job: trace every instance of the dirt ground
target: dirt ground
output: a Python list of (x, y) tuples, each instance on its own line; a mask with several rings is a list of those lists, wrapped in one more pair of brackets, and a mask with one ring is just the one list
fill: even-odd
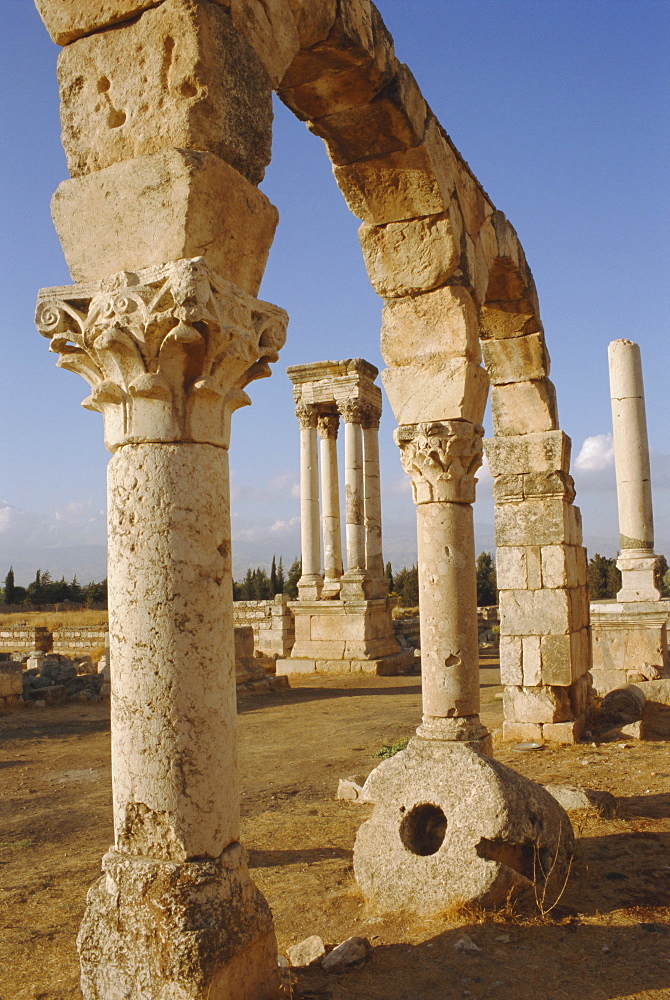
[[(413, 732), (420, 715), (419, 677), (378, 678), (356, 676), (295, 679), (289, 692), (241, 697), (239, 731), (244, 843), (248, 847), (251, 873), (272, 907), (280, 952), (309, 935), (318, 933), (330, 947), (351, 935), (367, 936), (374, 948), (370, 962), (336, 977), (316, 968), (285, 973), (284, 995), (295, 1000), (652, 1000), (670, 997), (670, 710), (659, 710), (648, 740), (638, 743), (619, 740), (522, 753), (498, 744), (497, 757), (537, 781), (573, 783), (614, 792), (620, 804), (618, 818), (573, 817), (578, 846), (571, 879), (559, 906), (543, 919), (530, 898), (499, 914), (453, 913), (430, 919), (374, 913), (362, 900), (351, 872), (354, 835), (370, 807), (333, 799), (339, 777), (367, 774), (375, 764), (374, 751)], [(98, 877), (101, 857), (112, 840), (108, 706), (102, 704), (33, 709), (0, 718), (0, 1000), (73, 1000), (80, 997), (75, 939), (89, 885)], [(481, 673), (484, 722), (494, 731), (502, 722), (497, 669), (484, 660)], [(463, 953), (453, 946), (466, 932), (481, 950)]]

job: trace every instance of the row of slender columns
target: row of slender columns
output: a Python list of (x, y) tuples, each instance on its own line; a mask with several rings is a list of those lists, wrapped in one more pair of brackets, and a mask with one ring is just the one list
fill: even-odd
[[(323, 596), (334, 596), (340, 592), (343, 580), (349, 589), (358, 587), (363, 598), (367, 580), (380, 580), (383, 576), (383, 560), (381, 544), (381, 505), (378, 436), (379, 412), (369, 405), (355, 400), (342, 402), (337, 409), (324, 412), (314, 405), (299, 404), (295, 410), (300, 423), (301, 445), (301, 474), (300, 478), (302, 574), (298, 585), (300, 600), (316, 600)], [(337, 443), (339, 415), (344, 419), (344, 445), (345, 529), (347, 572), (343, 573)], [(319, 490), (318, 453), (320, 449), (322, 515), (319, 519)], [(323, 534), (324, 576), (321, 575), (321, 553), (320, 520)]]

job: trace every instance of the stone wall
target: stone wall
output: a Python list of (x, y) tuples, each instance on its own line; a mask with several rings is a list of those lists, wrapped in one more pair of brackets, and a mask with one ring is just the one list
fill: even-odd
[(97, 650), (106, 646), (108, 642), (108, 625), (96, 625), (94, 626), (62, 626), (53, 632), (53, 647), (54, 651), (74, 656), (86, 654), (93, 650)]
[(23, 626), (0, 627), (0, 652), (29, 652), (35, 650), (46, 652), (52, 651), (53, 645), (53, 638), (51, 632), (45, 627), (30, 627)]
[(268, 656), (276, 654), (280, 657), (289, 656), (295, 640), (295, 628), (293, 616), (288, 606), (288, 595), (278, 593), (273, 600), (237, 601), (233, 603), (233, 621), (235, 627), (250, 626), (254, 630), (254, 649)]

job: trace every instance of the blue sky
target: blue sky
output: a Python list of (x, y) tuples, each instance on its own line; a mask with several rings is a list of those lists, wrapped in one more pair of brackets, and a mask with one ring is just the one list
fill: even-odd
[[(627, 336), (641, 345), (652, 456), (657, 548), (670, 556), (670, 438), (667, 415), (670, 378), (668, 267), (670, 133), (667, 54), (670, 31), (670, 5), (661, 0), (542, 0), (379, 0), (380, 10), (395, 39), (397, 54), (410, 66), (432, 108), (495, 203), (516, 227), (536, 280), (558, 397), (561, 426), (572, 438), (574, 471), (589, 552), (616, 553), (617, 529), (606, 353), (609, 340)], [(49, 215), (50, 196), (67, 173), (60, 143), (55, 65), (57, 54), (30, 0), (1, 0), (0, 5), (0, 125), (3, 142), (0, 184), (0, 278), (2, 285), (0, 415), (0, 578), (13, 561), (21, 583), (39, 566), (85, 579), (103, 575), (105, 465), (101, 418), (79, 407), (88, 390), (80, 377), (59, 370), (32, 322), (37, 289), (71, 281)], [(236, 572), (281, 553), (289, 560), (298, 552), (298, 437), (286, 365), (361, 355), (382, 368), (378, 347), (381, 303), (367, 282), (352, 218), (339, 194), (322, 144), (280, 104), (276, 107), (273, 161), (261, 186), (280, 211), (280, 223), (260, 295), (290, 313), (289, 338), (272, 379), (252, 384), (253, 406), (234, 415), (231, 451), (233, 494), (233, 547)], [(408, 486), (391, 439), (394, 421), (387, 405), (381, 428), (385, 555), (398, 567), (414, 558), (414, 517)], [(483, 471), (476, 510), (479, 549), (493, 546), (490, 478)]]

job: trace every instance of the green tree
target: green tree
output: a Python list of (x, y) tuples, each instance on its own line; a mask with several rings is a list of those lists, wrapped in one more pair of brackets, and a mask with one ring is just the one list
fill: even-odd
[(394, 591), (399, 598), (400, 605), (404, 607), (416, 607), (419, 603), (418, 568), (416, 564), (409, 568), (404, 567), (394, 575)]
[(597, 552), (588, 562), (588, 579), (589, 595), (591, 600), (598, 600), (615, 597), (621, 586), (621, 575), (616, 565), (616, 559), (601, 556)]
[(271, 595), (273, 598), (277, 591), (277, 572), (276, 559), (275, 555), (273, 555), (271, 567), (270, 578), (270, 583)]
[(389, 582), (389, 593), (393, 593), (394, 589), (394, 579), (392, 569), (391, 561), (387, 561), (385, 568), (385, 575)]
[(4, 582), (4, 602), (7, 604), (13, 604), (17, 603), (16, 598), (16, 594), (15, 581), (13, 567), (10, 567)]
[(285, 574), (282, 557), (280, 555), (280, 558), (277, 570), (276, 587), (275, 593), (280, 594), (284, 592), (285, 584)]
[(297, 585), (302, 573), (302, 565), (301, 560), (297, 556), (291, 565), (288, 571), (284, 592), (288, 594), (289, 598), (293, 600), (297, 599), (298, 593)]
[(498, 601), (497, 581), (495, 563), (492, 553), (483, 552), (477, 557), (476, 566), (477, 607), (484, 607), (496, 605)]
[(670, 597), (670, 570), (665, 556), (661, 554), (658, 558), (655, 574), (655, 581), (663, 597)]

